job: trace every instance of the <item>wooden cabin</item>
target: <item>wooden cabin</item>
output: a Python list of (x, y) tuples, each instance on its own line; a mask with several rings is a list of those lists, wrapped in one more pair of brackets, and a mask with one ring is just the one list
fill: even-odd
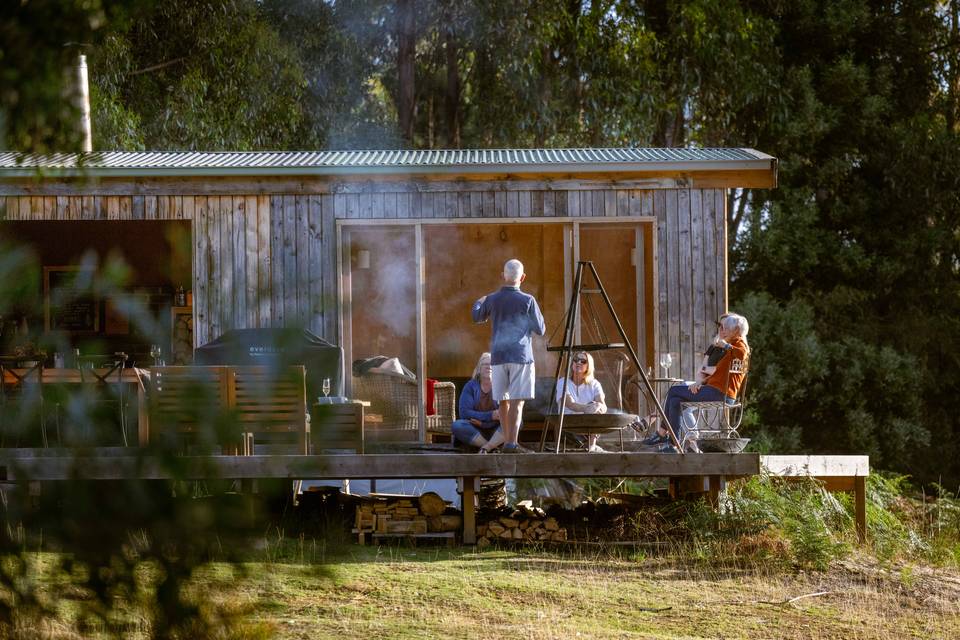
[[(691, 377), (717, 317), (727, 306), (727, 206), (730, 187), (774, 188), (777, 181), (777, 159), (751, 149), (632, 149), (591, 149), (267, 152), (114, 152), (36, 157), (0, 154), (0, 237), (30, 246), (49, 274), (78, 264), (84, 251), (119, 255), (133, 268), (133, 290), (166, 297), (172, 323), (192, 321), (192, 345), (203, 345), (233, 328), (302, 326), (344, 348), (347, 361), (379, 354), (399, 357), (409, 368), (433, 378), (468, 377), (489, 339), (489, 327), (472, 325), (468, 309), (476, 298), (497, 288), (503, 262), (516, 256), (525, 264), (528, 276), (524, 289), (539, 299), (553, 344), (559, 342), (577, 260), (592, 260), (641, 359), (656, 368), (660, 351), (680, 354), (670, 374)], [(585, 307), (579, 330), (616, 335), (610, 319)], [(100, 308), (96, 325), (78, 327), (110, 338), (124, 327)], [(551, 355), (539, 347), (537, 366), (542, 374), (553, 373)], [(174, 291), (181, 286), (193, 293), (190, 307), (175, 302)]]

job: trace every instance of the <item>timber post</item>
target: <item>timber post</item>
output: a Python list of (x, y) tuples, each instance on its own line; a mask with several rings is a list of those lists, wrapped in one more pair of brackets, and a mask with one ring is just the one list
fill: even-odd
[(463, 532), (462, 537), (463, 544), (476, 544), (476, 523), (475, 500), (475, 477), (471, 476), (462, 476), (461, 481), (463, 490), (462, 495)]

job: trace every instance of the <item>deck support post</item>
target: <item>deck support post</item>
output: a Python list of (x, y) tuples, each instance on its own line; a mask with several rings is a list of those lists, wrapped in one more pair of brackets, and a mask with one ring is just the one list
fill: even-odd
[(863, 545), (866, 541), (867, 536), (866, 515), (866, 476), (855, 476), (854, 481), (855, 521), (858, 540)]
[(462, 540), (464, 544), (476, 544), (476, 523), (475, 500), (475, 476), (461, 476), (462, 490), (462, 504), (463, 526)]
[(716, 509), (719, 505), (719, 499), (720, 495), (726, 492), (726, 477), (722, 475), (711, 475), (709, 478), (709, 498), (711, 505)]

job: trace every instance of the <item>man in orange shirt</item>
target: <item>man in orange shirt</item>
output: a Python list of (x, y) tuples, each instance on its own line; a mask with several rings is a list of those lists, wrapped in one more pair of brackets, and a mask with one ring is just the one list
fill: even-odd
[[(689, 386), (679, 385), (669, 388), (664, 408), (669, 422), (681, 443), (685, 435), (681, 418), (681, 404), (687, 402), (712, 402), (725, 401), (729, 403), (735, 402), (746, 371), (750, 351), (747, 339), (749, 324), (745, 317), (735, 314), (730, 314), (722, 318), (719, 334), (724, 352), (714, 371), (702, 381), (695, 382)], [(674, 450), (671, 445), (667, 450)]]

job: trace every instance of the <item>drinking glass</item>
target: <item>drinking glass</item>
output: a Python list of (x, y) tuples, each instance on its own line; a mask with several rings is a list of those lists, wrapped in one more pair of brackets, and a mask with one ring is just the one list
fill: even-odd
[(665, 353), (661, 353), (659, 361), (660, 366), (664, 369), (664, 376), (665, 378), (669, 377), (669, 370), (673, 363), (673, 359), (672, 354), (668, 352), (663, 352)]
[(159, 360), (162, 354), (161, 347), (157, 344), (151, 344), (150, 351), (150, 356), (152, 357), (154, 366), (159, 366)]
[(322, 391), (325, 398), (329, 395), (331, 388), (331, 383), (330, 378), (324, 378), (322, 382)]

